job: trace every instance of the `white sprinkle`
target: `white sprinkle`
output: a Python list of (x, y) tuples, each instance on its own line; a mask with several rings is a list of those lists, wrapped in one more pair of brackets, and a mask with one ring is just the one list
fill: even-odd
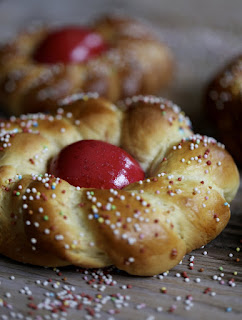
[(64, 236), (62, 235), (56, 235), (55, 238), (57, 240), (63, 240), (64, 238)]
[(98, 214), (98, 210), (96, 206), (95, 205), (92, 209), (92, 212), (96, 214), (97, 212)]
[(136, 239), (134, 238), (128, 238), (128, 243), (131, 245), (135, 243), (136, 241)]
[(70, 112), (66, 113), (66, 117), (69, 118), (73, 117), (72, 116), (72, 114), (73, 113)]

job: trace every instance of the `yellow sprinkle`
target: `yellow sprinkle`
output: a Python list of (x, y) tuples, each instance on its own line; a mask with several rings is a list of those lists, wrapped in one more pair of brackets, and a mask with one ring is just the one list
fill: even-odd
[(71, 243), (71, 248), (74, 249), (76, 248), (76, 245), (72, 244)]
[(237, 252), (240, 252), (240, 248), (238, 246), (236, 249)]
[(191, 164), (191, 163), (190, 159), (188, 162), (187, 160), (187, 164)]
[(233, 271), (235, 272), (233, 273), (235, 276), (239, 274), (238, 273), (237, 271)]
[(64, 301), (63, 304), (67, 306), (68, 304), (69, 306), (69, 302), (68, 301)]
[(99, 293), (97, 296), (98, 299), (101, 299), (102, 297), (101, 293), (100, 295)]
[(86, 101), (88, 100), (88, 96), (86, 94), (84, 97), (83, 95), (83, 100)]
[(104, 222), (104, 218), (103, 217), (99, 217), (98, 220), (99, 223), (103, 223)]

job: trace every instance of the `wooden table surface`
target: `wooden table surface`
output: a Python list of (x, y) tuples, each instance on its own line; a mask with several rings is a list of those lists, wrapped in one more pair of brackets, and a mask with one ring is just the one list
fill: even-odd
[[(220, 236), (205, 247), (195, 251), (185, 257), (182, 264), (178, 265), (167, 274), (147, 278), (133, 277), (114, 269), (85, 271), (72, 266), (56, 270), (24, 265), (0, 256), (0, 320), (25, 319), (29, 320), (54, 319), (130, 319), (242, 319), (242, 187), (231, 205), (232, 217), (227, 227)], [(91, 1), (89, 6), (85, 7), (85, 19), (100, 12), (117, 8), (132, 15), (140, 16), (156, 28), (160, 37), (168, 43), (173, 50), (176, 62), (176, 70), (172, 86), (163, 95), (172, 99), (183, 108), (193, 121), (195, 129), (199, 133), (213, 132), (202, 112), (202, 97), (205, 85), (212, 74), (227, 59), (242, 50), (242, 23), (241, 18), (242, 2), (234, 1), (228, 6), (228, 0), (213, 1), (218, 7), (210, 6), (211, 1), (161, 1), (151, 0), (147, 2), (143, 0), (123, 1), (113, 1), (109, 0), (100, 5), (99, 1)], [(28, 0), (20, 1), (0, 1), (0, 39), (6, 39), (32, 19), (58, 20), (62, 22), (77, 21), (79, 16), (83, 18), (79, 2), (74, 0), (68, 1), (53, 2), (53, 8), (48, 10), (48, 0), (42, 0), (40, 5), (33, 5), (33, 1)]]

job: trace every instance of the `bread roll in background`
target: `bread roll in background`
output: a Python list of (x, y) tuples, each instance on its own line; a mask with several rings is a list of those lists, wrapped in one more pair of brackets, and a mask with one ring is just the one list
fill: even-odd
[(242, 165), (242, 127), (241, 123), (242, 119), (242, 54), (225, 63), (225, 66), (219, 71), (216, 74), (208, 86), (205, 99), (205, 106), (207, 118), (210, 122), (210, 125), (214, 127), (217, 138), (221, 140), (226, 146), (240, 166)]

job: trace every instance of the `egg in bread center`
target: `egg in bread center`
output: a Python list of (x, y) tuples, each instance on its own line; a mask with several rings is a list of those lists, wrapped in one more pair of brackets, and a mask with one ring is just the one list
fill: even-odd
[(61, 178), (75, 186), (89, 188), (108, 189), (112, 188), (117, 189), (121, 189), (130, 184), (145, 178), (144, 172), (137, 161), (123, 149), (106, 142), (98, 140), (81, 140), (67, 146), (60, 151), (55, 157), (51, 159), (49, 167), (49, 172), (57, 177)]
[(78, 26), (73, 27), (67, 27), (57, 30), (50, 31), (47, 35), (39, 44), (33, 54), (33, 58), (36, 62), (49, 64), (56, 63), (83, 63), (91, 59), (100, 55), (108, 49), (108, 46), (104, 40), (101, 35), (95, 32), (90, 29)]

